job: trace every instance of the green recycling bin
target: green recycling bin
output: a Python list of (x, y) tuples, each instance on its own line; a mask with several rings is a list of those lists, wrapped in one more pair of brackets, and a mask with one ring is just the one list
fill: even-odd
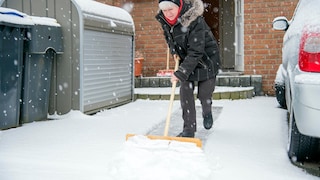
[(6, 8), (0, 8), (0, 129), (6, 129), (19, 126), (20, 107), (21, 97), (22, 78), (23, 66), (23, 54), (24, 42), (26, 38), (28, 28), (32, 25), (32, 22), (28, 19), (24, 17), (24, 14), (12, 9)]
[(29, 39), (26, 43), (26, 46), (24, 52), (24, 61), (22, 89), (22, 99), (20, 121), (22, 123), (45, 120), (47, 119), (49, 104), (50, 91), (53, 65), (53, 61), (56, 61), (57, 55), (63, 53), (63, 42), (62, 29), (55, 19), (39, 17), (31, 17), (31, 18), (35, 24), (31, 28), (29, 34)]

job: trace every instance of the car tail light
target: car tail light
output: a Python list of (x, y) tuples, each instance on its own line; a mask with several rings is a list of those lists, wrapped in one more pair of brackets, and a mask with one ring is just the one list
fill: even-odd
[(300, 45), (299, 56), (299, 66), (302, 71), (311, 72), (320, 72), (320, 27), (319, 25), (317, 26), (307, 26), (303, 31)]

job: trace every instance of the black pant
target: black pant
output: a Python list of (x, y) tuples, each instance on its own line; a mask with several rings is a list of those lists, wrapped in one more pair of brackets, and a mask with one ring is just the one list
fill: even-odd
[[(196, 119), (195, 100), (194, 96), (195, 82), (191, 81), (184, 81), (186, 82), (181, 82), (180, 91), (180, 101), (182, 109), (182, 117), (184, 121), (183, 131), (188, 132), (196, 132), (197, 127), (196, 126)], [(214, 77), (213, 79), (209, 79), (204, 81), (199, 81), (198, 84), (198, 89), (197, 98), (200, 100), (202, 108), (202, 115), (206, 115), (210, 113), (211, 113), (212, 98), (212, 94), (215, 88), (215, 83), (216, 79)]]

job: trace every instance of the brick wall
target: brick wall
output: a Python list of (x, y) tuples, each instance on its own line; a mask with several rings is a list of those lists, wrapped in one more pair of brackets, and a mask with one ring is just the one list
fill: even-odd
[[(133, 0), (134, 6), (132, 13), (133, 18), (135, 23), (136, 36), (135, 41), (136, 39), (136, 51), (144, 57), (143, 68), (143, 76), (156, 76), (157, 71), (166, 68), (167, 48), (162, 29), (159, 24), (155, 17), (158, 11), (158, 0)], [(171, 61), (171, 69), (174, 66), (173, 61)]]
[(115, 5), (113, 4), (114, 0), (97, 0), (97, 2), (105, 3), (106, 4), (111, 5)]
[(272, 22), (275, 17), (280, 16), (286, 16), (289, 20), (292, 16), (298, 0), (280, 0), (245, 0), (244, 9), (244, 50), (245, 74), (255, 74), (262, 75), (262, 88), (265, 94), (274, 95), (273, 85), (277, 69), (279, 64), (281, 64), (281, 60), (282, 40), (284, 33), (283, 31), (274, 31), (272, 28)]
[(115, 6), (116, 6), (120, 7), (124, 1), (125, 0), (97, 0), (95, 1), (110, 5)]

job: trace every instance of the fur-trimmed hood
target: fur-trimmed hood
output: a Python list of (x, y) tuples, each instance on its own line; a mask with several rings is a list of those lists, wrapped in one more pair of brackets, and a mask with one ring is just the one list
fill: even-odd
[[(180, 16), (178, 20), (181, 24), (182, 26), (186, 27), (190, 25), (196, 18), (203, 15), (204, 9), (204, 5), (202, 1), (203, 0), (183, 0), (183, 6), (181, 11)], [(164, 19), (163, 14), (161, 11), (160, 9), (156, 17), (159, 21), (159, 17), (161, 17), (163, 19)]]
[[(185, 8), (183, 8), (181, 13), (180, 20), (181, 25), (185, 27), (189, 26), (191, 22), (193, 22), (198, 16), (202, 16), (204, 11), (204, 6), (202, 0), (184, 0), (185, 6)], [(184, 9), (187, 8), (186, 10)]]

